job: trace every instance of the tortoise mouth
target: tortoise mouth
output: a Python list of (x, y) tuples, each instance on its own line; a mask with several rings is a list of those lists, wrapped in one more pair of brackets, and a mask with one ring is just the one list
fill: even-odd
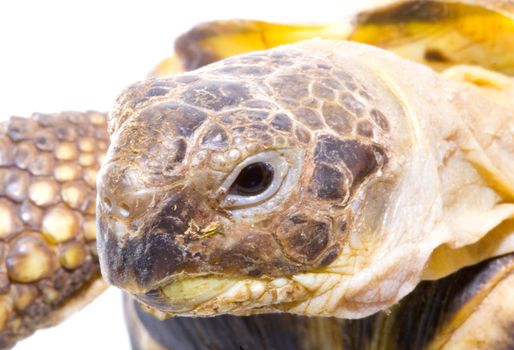
[(189, 313), (201, 305), (214, 300), (228, 291), (244, 278), (225, 277), (214, 275), (205, 275), (192, 277), (176, 279), (141, 295), (136, 295), (137, 298), (149, 306), (163, 312), (174, 314), (178, 314)]
[(264, 277), (258, 278), (235, 277), (211, 274), (188, 277), (179, 277), (142, 294), (133, 295), (149, 308), (149, 312), (159, 317), (183, 316), (206, 317), (224, 314), (245, 315), (267, 312), (282, 312), (292, 302), (302, 302), (312, 296), (305, 286), (295, 280), (295, 276), (286, 276), (275, 278)]

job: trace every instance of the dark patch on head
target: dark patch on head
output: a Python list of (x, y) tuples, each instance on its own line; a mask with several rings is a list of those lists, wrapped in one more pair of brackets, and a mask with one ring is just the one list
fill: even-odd
[(385, 158), (385, 154), (378, 146), (365, 144), (355, 140), (342, 140), (330, 135), (321, 135), (318, 139), (315, 150), (315, 163), (322, 162), (328, 164), (335, 164), (343, 162), (353, 175), (353, 185), (358, 184), (366, 177), (373, 172), (380, 166), (379, 161), (383, 162)]
[(332, 89), (322, 85), (317, 82), (313, 84), (312, 91), (314, 96), (322, 99), (329, 100), (333, 100), (335, 97), (335, 93)]
[(318, 62), (317, 67), (324, 70), (330, 70), (332, 67), (324, 63), (319, 63)]
[(237, 82), (215, 81), (203, 81), (192, 84), (186, 91), (182, 93), (182, 99), (187, 103), (199, 107), (217, 111), (221, 110), (226, 107), (236, 106), (240, 104), (241, 102), (250, 98), (250, 94), (248, 88), (242, 83)]
[(359, 95), (363, 97), (364, 98), (369, 101), (373, 99), (372, 98), (366, 90), (362, 89), (363, 90), (359, 90)]
[(163, 88), (169, 90), (176, 87), (177, 85), (176, 81), (181, 77), (177, 78), (159, 79), (158, 79), (151, 83), (149, 87), (152, 88)]
[(353, 80), (352, 76), (348, 73), (344, 71), (338, 70), (335, 72), (335, 76), (339, 79), (345, 81), (353, 81)]
[(369, 121), (365, 120), (362, 120), (357, 123), (357, 133), (361, 136), (368, 137), (372, 137), (373, 135), (373, 127), (371, 123)]
[(233, 118), (231, 114), (227, 113), (220, 116), (219, 119), (222, 123), (227, 124), (232, 124), (233, 122)]
[(187, 148), (187, 144), (185, 140), (181, 138), (181, 139), (174, 140), (173, 144), (174, 144), (175, 153), (173, 158), (172, 159), (172, 163), (177, 164), (175, 163), (180, 163), (184, 160)]
[[(189, 136), (199, 127), (200, 127), (207, 118), (207, 114), (195, 108), (174, 103), (175, 102), (166, 102), (150, 106), (142, 111), (140, 114), (147, 126), (151, 126), (156, 130), (163, 130), (162, 125), (164, 123), (171, 124), (179, 136)], [(143, 127), (146, 125), (142, 123)]]
[(237, 134), (242, 134), (245, 130), (247, 128), (243, 127), (234, 127), (236, 128), (232, 128), (232, 132), (236, 133)]
[(260, 135), (260, 139), (264, 146), (269, 147), (273, 144), (273, 138), (267, 133), (265, 133)]
[(380, 128), (385, 131), (389, 131), (390, 129), (388, 120), (386, 116), (380, 111), (376, 109), (372, 109), (370, 112), (371, 117)]
[(330, 225), (329, 223), (311, 219), (311, 218), (304, 214), (296, 214), (281, 225), (277, 233), (277, 237), (286, 254), (291, 259), (297, 262), (311, 264), (315, 262), (327, 247), (330, 240)]
[[(147, 285), (152, 282), (156, 282), (170, 274), (170, 272), (175, 271), (183, 262), (183, 253), (174, 238), (168, 233), (160, 233), (162, 234), (149, 235), (143, 238), (144, 244), (135, 239), (128, 241), (126, 253), (132, 256), (132, 260), (136, 257), (135, 269), (138, 271), (137, 280), (140, 285)], [(142, 247), (145, 250), (141, 251)]]
[(355, 117), (349, 113), (345, 109), (338, 105), (334, 103), (324, 103), (322, 107), (322, 113), (324, 118), (327, 125), (339, 134), (344, 134), (348, 133), (352, 131), (352, 123)]
[(186, 197), (185, 195), (175, 195), (163, 204), (154, 220), (149, 220), (149, 226), (143, 231), (155, 234), (169, 234), (175, 236), (184, 234), (188, 227), (189, 222), (194, 215), (196, 207), (191, 199)]
[(268, 129), (268, 126), (264, 124), (252, 124), (248, 126), (250, 127), (248, 128), (256, 130), (265, 131)]
[(332, 200), (342, 200), (346, 198), (348, 192), (345, 175), (342, 172), (328, 165), (322, 164), (317, 164), (314, 170), (313, 177), (311, 181), (311, 190), (315, 192), (317, 198)]
[[(309, 96), (301, 101), (301, 105), (302, 103), (304, 108), (317, 109), (319, 108), (319, 99)], [(316, 114), (318, 113), (317, 111)]]
[(344, 81), (344, 85), (348, 90), (353, 91), (357, 90), (358, 86), (354, 83), (350, 81), (346, 81), (345, 83)]
[(259, 254), (252, 249), (248, 249), (248, 247), (241, 247), (236, 249), (235, 248), (227, 251), (220, 251), (219, 254), (214, 253), (210, 260), (214, 262), (218, 265), (227, 268), (226, 272), (231, 273), (239, 272), (240, 271), (247, 275), (250, 275), (257, 278), (263, 272), (258, 266), (263, 264), (260, 260)]
[(335, 261), (340, 254), (341, 249), (340, 245), (336, 243), (326, 251), (323, 258), (316, 264), (318, 267), (322, 267), (330, 265), (331, 263)]
[(244, 105), (245, 107), (262, 109), (271, 109), (275, 106), (273, 104), (267, 101), (261, 100), (250, 100), (244, 103)]
[(292, 126), (292, 123), (290, 119), (286, 114), (280, 113), (276, 115), (275, 116), (271, 122), (271, 126), (275, 129), (281, 131), (290, 131)]
[(341, 88), (341, 85), (337, 80), (333, 79), (328, 79), (328, 78), (320, 81), (320, 84), (325, 87), (328, 88), (333, 89), (337, 89)]
[(147, 217), (144, 224), (140, 229), (143, 234), (131, 237), (127, 236), (121, 241), (114, 236), (114, 232), (107, 230), (105, 219), (101, 218), (100, 222), (101, 232), (111, 235), (107, 240), (100, 236), (99, 243), (100, 250), (109, 268), (108, 278), (114, 285), (122, 286), (136, 282), (138, 286), (150, 287), (168, 276), (184, 269), (193, 262), (187, 253), (187, 248), (178, 237), (183, 237), (189, 226), (190, 220), (204, 210), (200, 204), (198, 195), (191, 190), (166, 199), (152, 217)]
[(315, 110), (308, 108), (300, 108), (296, 110), (295, 114), (298, 120), (299, 121), (310, 128), (310, 129), (315, 130), (319, 129), (323, 127), (323, 124), (321, 119), (319, 115)]
[[(116, 285), (123, 286), (132, 281), (136, 282), (139, 286), (147, 286), (152, 284), (171, 274), (179, 268), (183, 262), (183, 254), (175, 239), (175, 229), (184, 229), (185, 225), (181, 218), (168, 222), (171, 225), (164, 228), (165, 224), (162, 220), (156, 224), (163, 227), (160, 231), (146, 234), (136, 237), (128, 237), (123, 242), (119, 242), (114, 236), (114, 232), (107, 232), (111, 237), (99, 240), (99, 248), (109, 270), (108, 278), (110, 282)], [(106, 232), (102, 218), (100, 221), (101, 232)]]
[(256, 277), (264, 275), (271, 276), (280, 276), (297, 272), (299, 266), (292, 264), (280, 254), (280, 248), (271, 235), (268, 235), (261, 232), (255, 232), (249, 231), (245, 233), (244, 238), (230, 248), (219, 249), (215, 249), (209, 257), (209, 264), (224, 273), (241, 276), (242, 275)]
[(281, 59), (289, 57), (287, 54), (282, 51), (278, 51), (279, 50), (275, 51), (271, 51), (271, 53), (270, 57), (276, 59)]
[(280, 51), (276, 50), (278, 51), (272, 51), (271, 56), (272, 59), (293, 59), (298, 57), (302, 55), (297, 51), (288, 50), (286, 53), (285, 50)]
[(270, 85), (281, 98), (289, 99), (297, 101), (309, 95), (308, 84), (309, 86), (309, 78), (303, 75), (296, 75), (292, 74), (290, 75), (283, 75), (272, 78)]
[(295, 134), (298, 140), (302, 143), (309, 143), (311, 139), (311, 136), (308, 130), (306, 130), (303, 126), (299, 125), (296, 125), (295, 130)]
[(127, 108), (131, 109), (135, 109), (146, 102), (149, 99), (146, 97), (137, 97), (139, 98), (134, 98), (128, 101), (127, 104)]
[(266, 52), (256, 52), (248, 54), (247, 54), (243, 56), (236, 57), (229, 61), (225, 59), (225, 65), (238, 64), (242, 63), (247, 64), (260, 64), (269, 59), (269, 54)]
[(203, 146), (207, 146), (211, 148), (224, 148), (228, 146), (227, 139), (228, 141), (228, 136), (222, 127), (217, 124), (213, 124), (215, 125), (210, 126), (207, 132), (203, 137), (201, 142)]
[(267, 119), (268, 115), (269, 115), (267, 111), (248, 110), (247, 112), (246, 110), (246, 116), (248, 120), (253, 121), (262, 121), (266, 119)]
[(273, 58), (270, 63), (277, 66), (282, 67), (288, 67), (293, 65), (294, 64), (292, 60), (286, 59), (277, 59)]
[(166, 95), (169, 91), (168, 89), (158, 87), (154, 87), (146, 91), (145, 96), (146, 97), (162, 96)]
[(141, 176), (142, 179), (149, 184), (156, 186), (161, 184), (169, 183), (170, 179), (178, 175), (177, 170), (182, 163), (185, 157), (187, 149), (187, 142), (182, 138), (176, 138), (170, 137), (146, 146), (146, 147), (140, 156), (138, 163), (145, 169)]
[(220, 72), (225, 73), (231, 74), (237, 76), (261, 76), (270, 74), (273, 71), (269, 68), (264, 66), (246, 65), (235, 65), (233, 66), (227, 66), (221, 69)]
[(177, 82), (187, 84), (200, 80), (200, 77), (195, 75), (189, 74), (185, 74), (177, 77), (176, 80)]
[(340, 103), (342, 104), (344, 108), (354, 115), (357, 116), (362, 116), (364, 112), (365, 108), (363, 104), (356, 99), (351, 94), (347, 93), (343, 93), (339, 99)]

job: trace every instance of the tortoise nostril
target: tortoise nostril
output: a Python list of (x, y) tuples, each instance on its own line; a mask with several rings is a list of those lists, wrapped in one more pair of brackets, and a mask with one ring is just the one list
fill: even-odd
[(126, 218), (127, 217), (129, 217), (130, 213), (130, 209), (128, 205), (125, 203), (121, 203), (120, 207), (119, 208), (120, 215)]
[(132, 211), (130, 205), (125, 202), (117, 203), (116, 199), (114, 201), (108, 196), (104, 196), (102, 199), (102, 203), (105, 210), (116, 216), (123, 218), (129, 218), (132, 213)]
[(103, 203), (106, 209), (110, 211), (111, 209), (112, 211), (112, 204), (111, 200), (107, 197), (104, 197), (103, 199)]

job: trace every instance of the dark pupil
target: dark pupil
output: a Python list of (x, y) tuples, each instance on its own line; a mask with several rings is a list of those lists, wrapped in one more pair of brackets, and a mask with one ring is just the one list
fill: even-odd
[(265, 191), (271, 183), (273, 178), (273, 168), (269, 164), (260, 162), (258, 163), (250, 164), (242, 170), (233, 184), (230, 190), (230, 194), (243, 195), (256, 195)]

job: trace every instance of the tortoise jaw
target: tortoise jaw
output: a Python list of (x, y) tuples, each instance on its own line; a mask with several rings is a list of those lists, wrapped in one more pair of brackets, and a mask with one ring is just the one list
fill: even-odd
[(229, 314), (244, 316), (262, 313), (289, 312), (292, 306), (300, 304), (312, 296), (312, 292), (304, 283), (306, 279), (311, 280), (316, 279), (315, 274), (299, 274), (272, 278), (268, 277), (253, 278), (236, 277), (212, 274), (198, 275), (186, 278), (180, 276), (157, 287), (148, 292), (134, 295), (141, 303), (145, 310), (160, 319), (164, 319), (175, 316), (198, 317), (208, 317)]
[[(285, 276), (274, 278), (265, 277), (253, 278), (235, 277), (211, 274), (207, 274), (188, 278), (179, 277), (147, 292), (134, 295), (143, 305), (146, 311), (161, 319), (177, 316), (200, 317), (208, 317), (226, 314), (230, 314), (243, 316), (261, 313), (282, 312), (289, 310), (293, 304), (301, 303), (313, 295), (303, 284), (301, 275)], [(296, 280), (297, 276), (301, 280)]]
[(97, 223), (99, 230), (97, 242), (100, 261), (103, 275), (112, 284), (133, 294), (142, 294), (171, 279), (187, 269), (194, 270), (196, 261), (192, 254), (188, 254), (181, 240), (188, 228), (194, 212), (202, 213), (205, 217), (210, 217), (210, 210), (203, 202), (201, 196), (188, 188), (180, 191), (165, 193), (155, 202), (153, 206), (149, 206), (143, 220), (129, 217), (123, 220), (113, 215), (99, 204)]
[(207, 275), (188, 278), (182, 278), (176, 279), (160, 287), (154, 289), (144, 294), (135, 296), (146, 305), (159, 311), (171, 314), (189, 314), (197, 307), (214, 299), (225, 293), (237, 283), (240, 279), (213, 275)]

